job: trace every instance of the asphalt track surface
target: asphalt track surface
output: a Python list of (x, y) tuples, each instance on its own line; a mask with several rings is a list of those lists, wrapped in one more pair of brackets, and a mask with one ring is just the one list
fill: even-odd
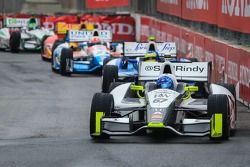
[(24, 53), (14, 54), (6, 52), (0, 52), (0, 167), (113, 167), (150, 167), (154, 166), (161, 167), (248, 167), (250, 163), (250, 110), (238, 103), (239, 118), (238, 121), (238, 129), (236, 135), (229, 140), (221, 143), (216, 143), (209, 141), (208, 137), (188, 137), (166, 136), (163, 138), (155, 138), (151, 136), (113, 137), (109, 140), (96, 142), (92, 141), (89, 135), (89, 114), (92, 97), (94, 93), (100, 91), (101, 83), (101, 77), (97, 75), (74, 75), (71, 77), (63, 77), (52, 72), (50, 68), (50, 63), (42, 61), (39, 54), (29, 53)]

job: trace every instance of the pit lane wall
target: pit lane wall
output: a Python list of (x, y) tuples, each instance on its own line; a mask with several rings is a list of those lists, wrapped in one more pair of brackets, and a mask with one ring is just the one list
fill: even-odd
[(226, 42), (220, 41), (215, 38), (201, 34), (186, 28), (167, 22), (162, 21), (151, 17), (140, 15), (136, 15), (135, 18), (136, 18), (137, 34), (136, 39), (142, 41), (147, 41), (147, 37), (150, 35), (155, 35), (157, 40), (162, 41), (173, 41), (177, 43), (178, 55), (180, 57), (193, 57), (198, 58), (199, 61), (212, 61), (212, 80), (217, 83), (231, 83), (236, 85), (237, 93), (237, 99), (249, 106), (250, 102), (250, 49), (230, 44)]

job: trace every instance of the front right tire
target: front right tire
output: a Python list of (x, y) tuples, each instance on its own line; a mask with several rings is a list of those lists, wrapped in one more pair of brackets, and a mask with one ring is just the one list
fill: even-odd
[[(222, 134), (220, 137), (213, 137), (211, 133), (210, 132), (210, 138), (216, 140), (228, 140), (228, 139), (230, 135), (230, 121), (229, 108), (229, 104), (227, 95), (220, 94), (216, 94), (214, 95), (210, 95), (208, 98), (208, 105), (207, 103), (208, 111), (208, 116), (211, 117), (215, 114), (222, 114)], [(220, 124), (221, 122), (214, 122), (215, 126), (218, 123)], [(212, 127), (214, 125), (211, 125), (211, 129)], [(209, 131), (211, 132), (211, 130)]]

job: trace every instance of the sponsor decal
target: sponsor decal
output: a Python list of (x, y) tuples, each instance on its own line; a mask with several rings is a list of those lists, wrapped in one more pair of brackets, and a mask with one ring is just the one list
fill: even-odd
[(179, 65), (175, 65), (177, 66), (174, 66), (176, 71), (191, 72), (198, 72), (202, 73), (204, 71), (204, 67), (199, 67), (198, 65), (194, 67), (188, 67)]
[(135, 48), (136, 49), (132, 49), (136, 51), (142, 50), (146, 50), (147, 49), (147, 45), (146, 45), (142, 43), (138, 43)]
[(162, 103), (168, 100), (167, 98), (157, 98), (153, 100), (153, 103)]
[(160, 2), (168, 4), (177, 5), (178, 5), (178, 0), (160, 0)]
[(160, 66), (158, 65), (154, 65), (156, 66), (145, 66), (145, 70), (148, 71), (160, 71)]
[(222, 13), (225, 14), (226, 14), (230, 16), (236, 16), (249, 17), (250, 15), (250, 2), (247, 0), (222, 0), (222, 7), (221, 5)]
[(162, 46), (161, 50), (158, 51), (161, 52), (167, 51), (168, 53), (172, 53), (172, 51), (176, 51), (176, 49), (175, 45), (174, 45), (170, 43), (165, 43), (163, 47)]
[(89, 31), (69, 31), (70, 35), (69, 33), (70, 38), (77, 39), (85, 38), (87, 36), (91, 35), (91, 32)]
[(5, 21), (6, 26), (9, 27), (18, 27), (21, 26), (19, 27), (26, 26), (27, 26), (28, 22), (28, 19), (13, 18), (6, 18)]
[(191, 9), (207, 10), (208, 10), (208, 3), (209, 5), (208, 0), (186, 0), (186, 8)]
[(245, 86), (248, 87), (250, 87), (250, 69), (247, 69), (249, 68), (243, 65), (240, 65), (240, 83)]
[(160, 93), (162, 92), (157, 92), (156, 94), (155, 92), (154, 98), (165, 98), (165, 99), (169, 97), (170, 96), (170, 92), (166, 93), (168, 92)]
[(98, 26), (98, 29), (107, 30), (112, 30), (113, 32), (113, 34), (122, 35), (134, 35), (134, 29), (132, 25), (131, 24), (121, 23), (114, 23), (110, 24), (106, 23), (99, 23), (95, 24)]
[(229, 68), (227, 70), (228, 78), (233, 80), (236, 81), (238, 80), (238, 67), (237, 63), (230, 61), (229, 60), (227, 65), (229, 65), (227, 67)]
[(152, 115), (151, 119), (154, 120), (158, 120), (163, 118), (163, 114), (160, 112), (154, 112)]

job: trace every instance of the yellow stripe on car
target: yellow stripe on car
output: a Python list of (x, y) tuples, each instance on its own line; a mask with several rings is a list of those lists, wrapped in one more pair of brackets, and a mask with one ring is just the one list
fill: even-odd
[(220, 137), (222, 136), (223, 116), (221, 113), (215, 113), (217, 114), (213, 114), (211, 119), (210, 128), (211, 137), (213, 138)]
[(103, 117), (104, 113), (105, 112), (96, 112), (96, 120), (95, 133), (96, 135), (100, 135), (101, 133), (100, 134), (101, 130), (101, 118)]
[(161, 122), (149, 122), (147, 126), (147, 127), (152, 128), (164, 128), (165, 127), (163, 123)]

